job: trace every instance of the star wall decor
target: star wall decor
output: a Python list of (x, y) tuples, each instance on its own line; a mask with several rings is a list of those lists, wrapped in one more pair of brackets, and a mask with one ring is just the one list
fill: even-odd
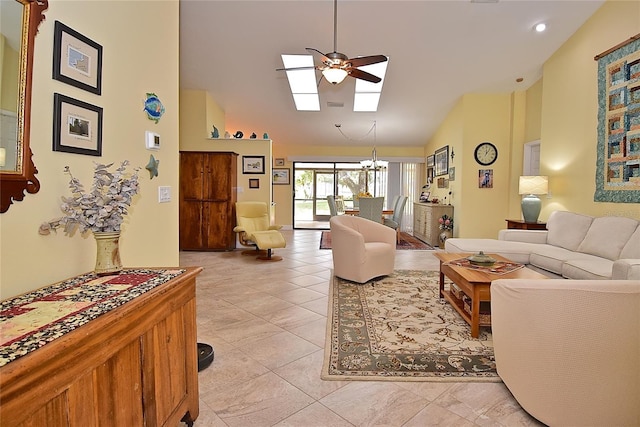
[(148, 170), (150, 174), (150, 179), (153, 179), (153, 177), (157, 177), (159, 175), (158, 171), (159, 163), (160, 161), (155, 159), (153, 155), (150, 155), (150, 158), (148, 164), (144, 168)]

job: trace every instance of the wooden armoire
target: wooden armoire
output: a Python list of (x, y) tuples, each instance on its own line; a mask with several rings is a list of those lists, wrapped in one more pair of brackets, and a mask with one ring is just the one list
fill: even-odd
[(233, 230), (236, 221), (235, 214), (235, 204), (237, 200), (236, 186), (237, 172), (237, 153), (229, 152), (210, 152), (180, 151), (180, 196), (179, 219), (179, 241), (181, 250), (210, 250), (214, 251), (233, 250), (236, 246), (236, 234)]

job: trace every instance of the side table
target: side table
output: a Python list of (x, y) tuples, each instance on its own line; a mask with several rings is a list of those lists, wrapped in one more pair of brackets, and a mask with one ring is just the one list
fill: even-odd
[(510, 229), (536, 230), (546, 230), (546, 223), (538, 221), (534, 223), (528, 222), (523, 221), (525, 220), (518, 220), (506, 219), (507, 223), (507, 228)]

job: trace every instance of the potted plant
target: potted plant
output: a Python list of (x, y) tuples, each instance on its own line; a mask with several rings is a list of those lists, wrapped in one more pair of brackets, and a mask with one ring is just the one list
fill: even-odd
[(454, 225), (453, 218), (445, 214), (438, 219), (439, 225), (439, 229), (442, 231), (439, 236), (441, 247), (443, 247), (445, 242), (448, 238), (452, 237), (453, 233), (453, 227)]
[(113, 172), (109, 171), (113, 163), (107, 165), (96, 163), (93, 178), (93, 185), (88, 193), (82, 183), (72, 175), (69, 166), (65, 167), (64, 172), (70, 175), (69, 187), (72, 193), (71, 197), (62, 196), (61, 209), (65, 215), (40, 224), (39, 233), (45, 235), (62, 227), (66, 235), (72, 235), (77, 229), (81, 234), (92, 232), (97, 242), (97, 255), (95, 273), (100, 274), (111, 274), (123, 270), (119, 254), (119, 239), (122, 222), (127, 214), (133, 198), (139, 191), (138, 173), (141, 168), (135, 168), (133, 173), (127, 173), (127, 167), (130, 161), (124, 160)]

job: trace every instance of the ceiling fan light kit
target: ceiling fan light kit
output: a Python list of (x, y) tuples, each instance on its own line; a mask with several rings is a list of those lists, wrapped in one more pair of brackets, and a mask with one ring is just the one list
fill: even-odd
[(325, 79), (330, 83), (334, 84), (338, 84), (342, 82), (347, 76), (348, 72), (341, 68), (327, 68), (321, 71)]

